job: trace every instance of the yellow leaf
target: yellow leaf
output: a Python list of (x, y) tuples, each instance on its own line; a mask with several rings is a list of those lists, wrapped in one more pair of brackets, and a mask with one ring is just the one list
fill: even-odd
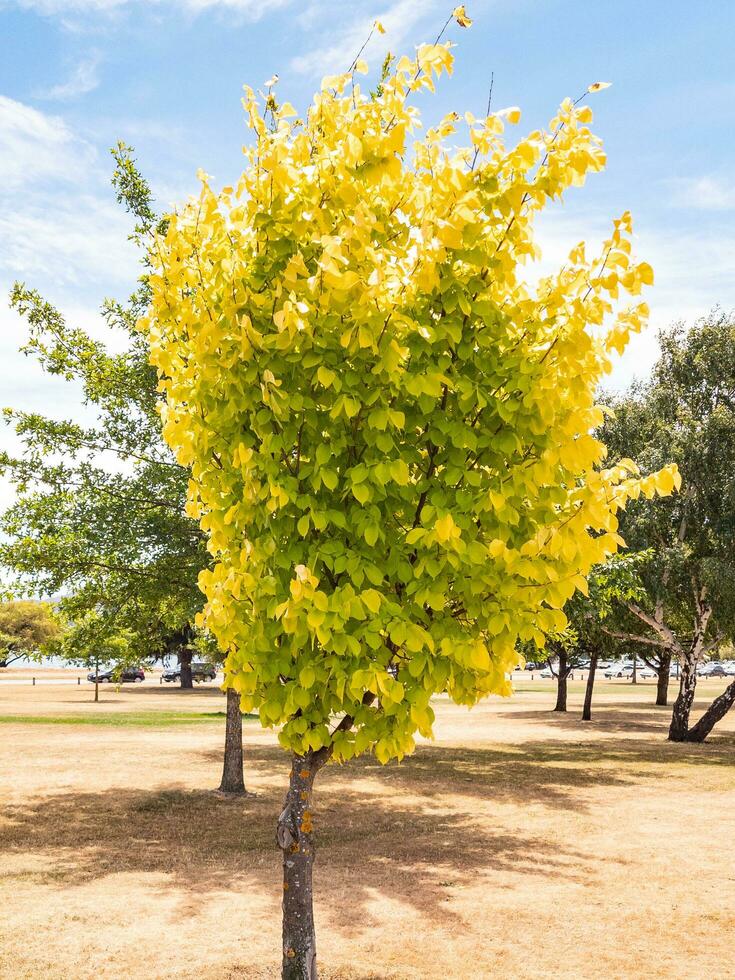
[(467, 14), (464, 5), (459, 5), (452, 11), (452, 15), (459, 26), (464, 28), (468, 28), (472, 25), (473, 21)]
[(610, 87), (612, 83), (604, 81), (598, 81), (588, 86), (588, 93), (594, 93)]
[(317, 369), (317, 378), (322, 385), (327, 388), (331, 385), (335, 377), (335, 373), (330, 369), (323, 365)]
[(381, 21), (377, 20), (374, 23), (375, 29), (381, 34), (385, 34), (385, 29)]
[(459, 531), (455, 524), (451, 514), (446, 514), (445, 516), (437, 520), (435, 524), (435, 530), (437, 538), (442, 544), (454, 537), (458, 536)]

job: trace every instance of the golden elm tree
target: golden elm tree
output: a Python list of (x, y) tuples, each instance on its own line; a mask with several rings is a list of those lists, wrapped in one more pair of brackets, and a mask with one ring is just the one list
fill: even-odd
[[(618, 303), (652, 281), (651, 267), (631, 259), (629, 214), (618, 219), (599, 256), (588, 259), (580, 244), (561, 271), (530, 288), (518, 267), (538, 255), (533, 218), (605, 162), (600, 140), (589, 130), (590, 108), (565, 100), (546, 131), (535, 131), (507, 148), (502, 132), (521, 115), (516, 108), (477, 119), (452, 113), (421, 135), (415, 98), (453, 68), (449, 44), (420, 45), (415, 58), (402, 57), (371, 95), (355, 79), (367, 67), (359, 60), (347, 74), (325, 78), (304, 119), (269, 91), (263, 105), (249, 87), (243, 104), (254, 135), (238, 185), (215, 193), (203, 173), (200, 196), (174, 215), (153, 245), (152, 303), (142, 322), (165, 396), (164, 434), (180, 462), (191, 469), (188, 509), (207, 533), (214, 564), (199, 577), (207, 600), (201, 621), (227, 653), (228, 678), (265, 726), (273, 726), (291, 761), (290, 786), (276, 828), (284, 865), (283, 977), (317, 977), (311, 882), (313, 858), (312, 789), (320, 767), (370, 750), (382, 764), (412, 752), (416, 734), (432, 735), (432, 695), (445, 693), (458, 704), (471, 705), (487, 694), (511, 694), (507, 673), (518, 660), (516, 645), (564, 627), (563, 607), (590, 570), (621, 546), (615, 514), (630, 496), (672, 491), (679, 479), (673, 466), (641, 479), (630, 460), (605, 470), (605, 447), (590, 434), (603, 418), (593, 394), (611, 356), (646, 319), (646, 305)], [(468, 128), (468, 147), (453, 148), (459, 126)]]

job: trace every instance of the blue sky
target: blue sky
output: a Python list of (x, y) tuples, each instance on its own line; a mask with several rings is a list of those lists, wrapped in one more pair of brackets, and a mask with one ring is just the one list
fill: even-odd
[[(147, 0), (0, 0), (0, 297), (18, 277), (39, 288), (72, 319), (103, 333), (96, 311), (103, 296), (128, 294), (137, 271), (136, 258), (126, 239), (129, 228), (111, 193), (109, 147), (119, 138), (133, 144), (162, 208), (196, 190), (195, 172), (200, 166), (225, 185), (240, 171), (240, 147), (247, 138), (240, 102), (244, 82), (259, 86), (274, 72), (280, 73), (279, 96), (303, 108), (323, 74), (346, 69), (376, 17), (388, 31), (369, 45), (365, 56), (376, 69), (387, 47), (400, 54), (435, 36), (453, 4), (428, 0)], [(611, 80), (614, 86), (594, 97), (595, 129), (605, 139), (609, 168), (570, 195), (540, 226), (546, 264), (559, 264), (580, 239), (600, 240), (613, 217), (628, 207), (634, 214), (638, 253), (655, 267), (657, 284), (650, 294), (652, 329), (636, 340), (615, 370), (613, 382), (620, 387), (649, 370), (656, 353), (655, 330), (677, 318), (694, 319), (716, 304), (735, 308), (735, 179), (735, 76), (732, 70), (735, 5), (728, 0), (651, 2), (556, 0), (471, 0), (465, 5), (475, 24), (468, 32), (454, 26), (449, 36), (457, 42), (455, 74), (426, 107), (428, 119), (450, 109), (483, 111), (491, 71), (494, 75), (494, 107), (518, 105), (523, 109), (522, 130), (546, 123), (563, 97), (579, 95), (593, 80)], [(74, 415), (76, 392), (48, 377), (16, 351), (25, 329), (0, 298), (0, 404)]]

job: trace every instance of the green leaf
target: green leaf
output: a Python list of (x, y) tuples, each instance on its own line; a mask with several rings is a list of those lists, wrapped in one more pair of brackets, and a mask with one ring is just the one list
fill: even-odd
[(365, 484), (352, 485), (352, 493), (359, 503), (364, 505), (371, 499), (372, 493), (369, 487)]

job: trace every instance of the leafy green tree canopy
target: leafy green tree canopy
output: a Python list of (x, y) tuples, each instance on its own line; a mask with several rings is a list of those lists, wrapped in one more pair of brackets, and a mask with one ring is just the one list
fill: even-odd
[(18, 600), (0, 603), (0, 666), (6, 666), (22, 658), (40, 655), (48, 644), (54, 640), (59, 633), (59, 624), (50, 603), (31, 600)]
[[(630, 548), (649, 549), (650, 559), (640, 569), (645, 592), (640, 601), (626, 601), (628, 637), (682, 661), (681, 691), (674, 709), (672, 738), (699, 737), (710, 721), (690, 734), (688, 720), (696, 683), (696, 662), (735, 634), (735, 324), (732, 317), (716, 310), (689, 329), (679, 323), (660, 335), (661, 355), (650, 382), (613, 401), (614, 415), (606, 421), (603, 436), (613, 459), (633, 455), (645, 471), (654, 472), (663, 460), (675, 460), (683, 477), (681, 494), (630, 505), (622, 518), (621, 531)], [(735, 684), (717, 711), (735, 701)]]

